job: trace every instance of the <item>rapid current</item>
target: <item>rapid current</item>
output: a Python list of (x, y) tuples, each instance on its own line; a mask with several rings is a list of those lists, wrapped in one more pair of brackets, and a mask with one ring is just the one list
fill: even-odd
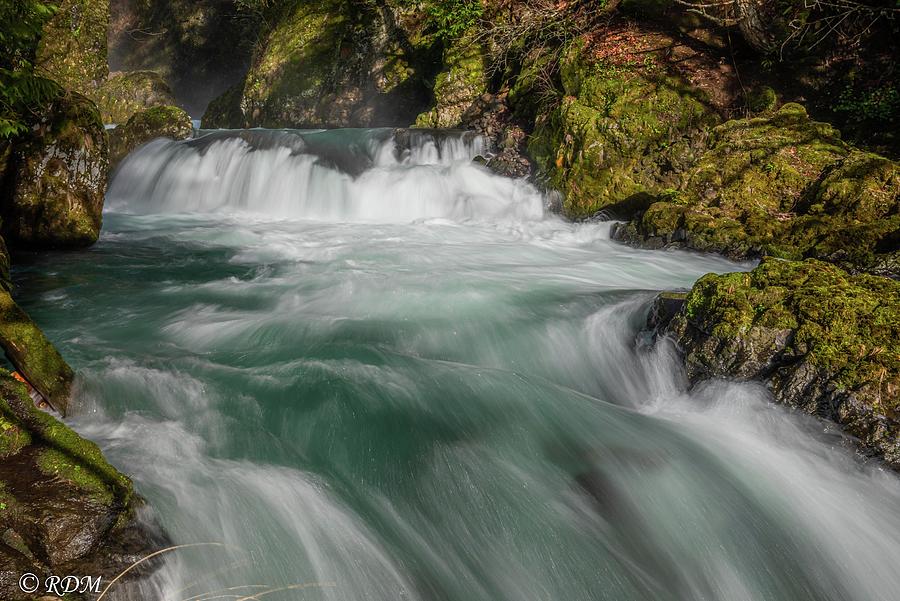
[(658, 290), (688, 288), (701, 274), (751, 268), (707, 255), (632, 249), (609, 240), (609, 223), (568, 223), (544, 211), (545, 198), (530, 184), (497, 176), (471, 160), (484, 151), (478, 137), (450, 132), (373, 130), (212, 132), (184, 142), (154, 141), (126, 158), (109, 187), (102, 240), (85, 253), (40, 255), (14, 273), (23, 305), (78, 371), (73, 427), (99, 443), (113, 463), (129, 474), (174, 544), (193, 545), (173, 552), (140, 594), (125, 587), (107, 597), (174, 601), (224, 599), (367, 601), (497, 601), (668, 600), (893, 601), (900, 595), (900, 484), (895, 476), (853, 456), (835, 430), (774, 405), (764, 387), (752, 383), (710, 382), (688, 391), (673, 345), (665, 341), (650, 349), (640, 332), (650, 303)]

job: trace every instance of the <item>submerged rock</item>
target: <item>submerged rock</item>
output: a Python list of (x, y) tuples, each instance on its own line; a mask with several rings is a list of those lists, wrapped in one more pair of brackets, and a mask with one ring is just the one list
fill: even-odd
[(841, 424), (867, 453), (883, 458), (892, 468), (900, 468), (900, 282), (866, 274), (853, 275), (829, 263), (812, 260), (800, 262), (766, 259), (750, 273), (710, 274), (700, 279), (688, 294), (682, 307), (664, 327), (683, 351), (687, 375), (692, 382), (718, 377), (765, 381), (778, 402)]
[(171, 90), (162, 77), (157, 73), (152, 71), (112, 72), (109, 77), (92, 96), (95, 100), (100, 110), (103, 121), (108, 124), (123, 124), (134, 114), (153, 106), (174, 105), (175, 101)]
[(107, 183), (108, 153), (106, 134), (96, 106), (88, 99), (78, 93), (70, 93), (54, 101), (31, 131), (13, 145), (5, 179), (4, 199), (1, 207), (3, 235), (11, 247), (48, 248), (68, 248), (88, 246), (97, 240), (101, 225), (103, 201)]
[(771, 117), (734, 120), (713, 129), (709, 149), (690, 171), (684, 189), (664, 195), (627, 225), (615, 228), (613, 237), (651, 247), (673, 245), (722, 254), (738, 259), (772, 256), (795, 259), (811, 257), (833, 261), (853, 269), (868, 269), (884, 263), (883, 254), (898, 250), (900, 236), (900, 165), (877, 155), (856, 150), (842, 142), (838, 132), (828, 124), (811, 121), (801, 105), (787, 104)]
[(18, 579), (26, 572), (44, 575), (65, 573), (101, 576), (108, 581), (140, 558), (161, 547), (166, 538), (137, 519), (136, 512), (142, 501), (134, 493), (131, 481), (106, 462), (96, 445), (84, 439), (51, 416), (35, 408), (23, 385), (5, 373), (0, 373), (0, 525), (0, 598), (16, 601), (32, 598), (18, 588)]
[(110, 149), (110, 167), (113, 168), (134, 149), (154, 139), (162, 137), (180, 140), (191, 137), (193, 130), (190, 117), (183, 109), (173, 106), (157, 106), (134, 114), (126, 123), (109, 131)]

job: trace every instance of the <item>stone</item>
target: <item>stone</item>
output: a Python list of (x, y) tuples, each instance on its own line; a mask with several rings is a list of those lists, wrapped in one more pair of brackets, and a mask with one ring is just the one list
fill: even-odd
[(6, 175), (7, 183), (4, 193), (7, 197), (2, 207), (2, 231), (7, 243), (14, 248), (54, 249), (87, 247), (98, 239), (101, 226), (103, 202), (107, 184), (108, 154), (106, 133), (97, 108), (88, 98), (76, 93), (69, 93), (55, 100), (29, 133), (14, 143)]
[(776, 401), (842, 425), (847, 432), (858, 439), (862, 451), (882, 459), (895, 470), (900, 468), (900, 282), (866, 274), (851, 274), (834, 265), (816, 260), (790, 261), (768, 258), (750, 273), (710, 274), (700, 278), (688, 294), (684, 305), (664, 328), (683, 352), (687, 375), (693, 383), (712, 378), (764, 381), (769, 386)]
[(173, 106), (157, 106), (134, 114), (125, 124), (116, 127), (109, 132), (110, 148), (110, 165), (112, 169), (132, 151), (138, 147), (154, 139), (163, 137), (175, 140), (181, 140), (191, 137), (193, 129), (190, 117), (183, 109)]

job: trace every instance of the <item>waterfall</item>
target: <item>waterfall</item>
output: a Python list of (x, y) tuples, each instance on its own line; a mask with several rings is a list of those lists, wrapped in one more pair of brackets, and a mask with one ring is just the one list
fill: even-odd
[(538, 220), (543, 216), (542, 196), (526, 182), (497, 177), (472, 159), (485, 153), (485, 140), (470, 133), (427, 130), (348, 130), (323, 131), (269, 130), (214, 131), (187, 141), (156, 140), (129, 156), (119, 168), (107, 194), (109, 206), (139, 213), (178, 212), (224, 213), (245, 212), (277, 219), (307, 219), (324, 221), (402, 223), (420, 219), (485, 220)]

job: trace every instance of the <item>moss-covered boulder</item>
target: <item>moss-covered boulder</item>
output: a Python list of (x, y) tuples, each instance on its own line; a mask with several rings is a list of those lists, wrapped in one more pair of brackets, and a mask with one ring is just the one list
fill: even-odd
[[(432, 41), (422, 34), (423, 24), (415, 4), (406, 2), (360, 3), (347, 0), (291, 0), (279, 8), (254, 57), (239, 97), (240, 123), (227, 123), (231, 127), (252, 126), (279, 127), (334, 127), (408, 124), (428, 105), (428, 90), (425, 83), (435, 62), (430, 51)], [(218, 114), (236, 115), (235, 106), (222, 107), (216, 102)]]
[(100, 110), (103, 121), (108, 124), (123, 124), (135, 113), (154, 106), (175, 105), (175, 100), (168, 85), (158, 73), (151, 71), (113, 72), (109, 77), (92, 95)]
[(475, 38), (476, 33), (474, 29), (449, 43), (443, 54), (443, 69), (436, 77), (433, 90), (434, 96), (434, 105), (429, 111), (421, 113), (416, 119), (415, 125), (419, 127), (434, 128), (455, 128), (463, 125), (463, 116), (487, 91), (487, 75), (485, 65), (486, 58), (484, 50)]
[(131, 481), (107, 462), (96, 445), (84, 439), (53, 417), (35, 408), (23, 385), (4, 372), (0, 372), (0, 531), (0, 598), (16, 601), (31, 599), (18, 588), (19, 577), (27, 572), (43, 575), (66, 573), (100, 576), (108, 581), (139, 558), (162, 546), (164, 538), (157, 533), (149, 531), (135, 519), (135, 511), (141, 500), (134, 493)]
[(202, 116), (201, 127), (207, 129), (223, 129), (241, 127), (244, 123), (244, 117), (240, 107), (243, 90), (243, 81), (238, 84), (234, 85), (210, 102)]
[(57, 0), (57, 13), (44, 26), (37, 52), (36, 64), (37, 70), (58, 82), (65, 88), (89, 96), (103, 83), (109, 71), (107, 60), (107, 31), (109, 23), (109, 0)]
[(729, 121), (713, 130), (709, 148), (691, 170), (684, 189), (669, 193), (625, 227), (616, 228), (615, 237), (651, 246), (677, 245), (703, 251), (722, 253), (734, 258), (751, 258), (768, 255), (796, 259), (814, 257), (836, 261), (852, 268), (865, 269), (879, 262), (879, 254), (897, 250), (900, 221), (900, 165), (888, 159), (853, 149), (841, 141), (839, 132), (829, 125), (810, 120), (802, 106), (788, 103), (772, 116)]
[(91, 101), (77, 93), (70, 93), (54, 101), (27, 135), (14, 144), (3, 191), (4, 198), (1, 207), (3, 236), (12, 248), (71, 248), (88, 246), (97, 240), (100, 231), (104, 196), (107, 182), (108, 154), (106, 133), (97, 108)]
[(852, 275), (834, 265), (814, 260), (796, 262), (769, 258), (751, 272), (704, 276), (694, 286), (667, 329), (684, 351), (687, 373), (692, 382), (717, 377), (765, 381), (779, 402), (838, 423), (859, 440), (864, 450), (882, 458), (895, 469), (900, 469), (900, 282), (866, 274)]
[(563, 211), (569, 217), (584, 217), (638, 194), (654, 194), (682, 185), (684, 171), (695, 161), (705, 144), (705, 132), (719, 120), (717, 114), (707, 106), (703, 94), (676, 76), (666, 73), (649, 52), (640, 63), (633, 56), (597, 58), (583, 39), (569, 46), (561, 61), (560, 72), (564, 95), (554, 110), (540, 114), (528, 148), (549, 184), (564, 194)]
[(178, 140), (185, 139), (191, 137), (193, 131), (190, 117), (183, 109), (173, 106), (157, 106), (134, 114), (126, 123), (109, 131), (110, 149), (110, 166), (113, 168), (134, 149), (154, 139), (163, 137)]
[(19, 372), (41, 395), (58, 412), (65, 415), (68, 406), (69, 394), (73, 376), (72, 371), (53, 346), (25, 312), (20, 309), (7, 291), (0, 291), (0, 344), (6, 356)]

